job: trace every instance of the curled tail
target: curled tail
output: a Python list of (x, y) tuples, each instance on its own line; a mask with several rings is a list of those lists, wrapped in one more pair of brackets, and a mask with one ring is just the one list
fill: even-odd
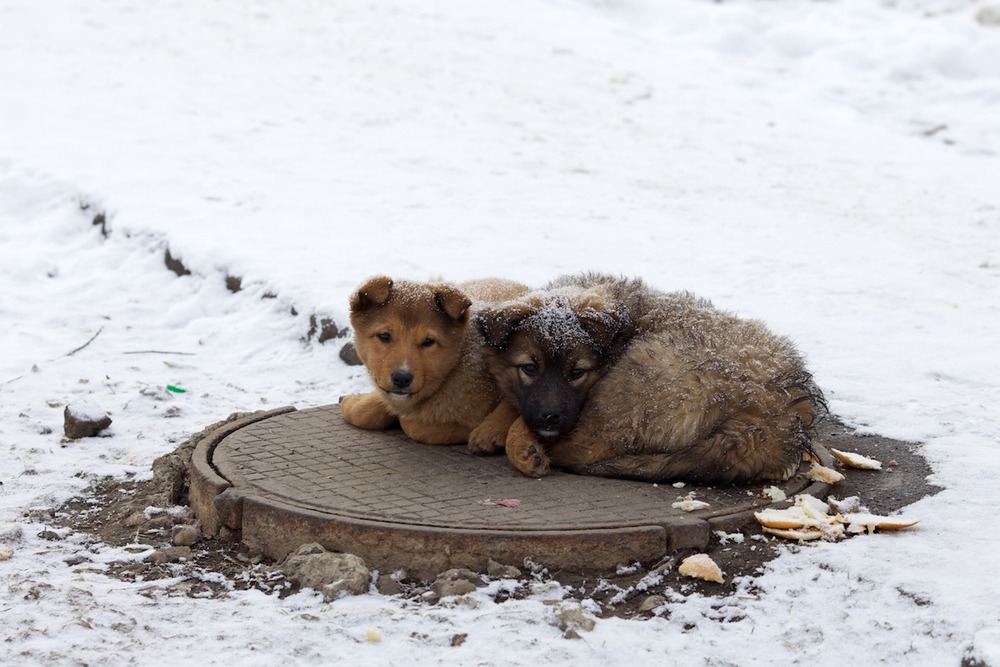
[(816, 426), (829, 415), (828, 404), (822, 391), (814, 382), (810, 373), (803, 371), (801, 375), (785, 383), (782, 388), (790, 397), (788, 405), (796, 419), (796, 423), (794, 435), (798, 441), (800, 447), (805, 453), (813, 454), (811, 443)]

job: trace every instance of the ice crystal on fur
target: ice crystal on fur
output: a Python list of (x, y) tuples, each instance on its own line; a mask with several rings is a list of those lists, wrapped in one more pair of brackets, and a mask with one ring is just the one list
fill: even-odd
[(590, 341), (590, 337), (581, 325), (578, 316), (564, 299), (558, 298), (549, 302), (543, 307), (524, 320), (522, 326), (533, 331), (548, 343), (561, 348), (569, 347)]

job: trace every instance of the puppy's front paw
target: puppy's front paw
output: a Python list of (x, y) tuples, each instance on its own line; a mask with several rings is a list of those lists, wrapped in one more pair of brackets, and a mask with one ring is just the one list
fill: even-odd
[(512, 454), (510, 450), (507, 450), (508, 458), (517, 470), (523, 474), (530, 477), (538, 478), (546, 476), (550, 473), (550, 459), (543, 451), (538, 443), (532, 443), (526, 447)]
[(471, 452), (478, 455), (485, 455), (497, 453), (505, 448), (508, 432), (513, 423), (519, 418), (516, 406), (505, 401), (500, 401), (490, 414), (469, 434), (468, 447)]
[(391, 427), (396, 421), (396, 417), (388, 412), (382, 402), (375, 393), (358, 394), (341, 397), (340, 406), (343, 418), (348, 423), (360, 428), (372, 430), (381, 430)]
[(506, 430), (499, 431), (487, 424), (482, 424), (470, 432), (468, 443), (468, 449), (473, 453), (479, 455), (490, 455), (502, 451), (505, 447)]
[(511, 427), (506, 437), (506, 451), (509, 461), (518, 471), (527, 476), (539, 478), (548, 475), (550, 471), (550, 459), (535, 436), (527, 427), (522, 420), (518, 419)]

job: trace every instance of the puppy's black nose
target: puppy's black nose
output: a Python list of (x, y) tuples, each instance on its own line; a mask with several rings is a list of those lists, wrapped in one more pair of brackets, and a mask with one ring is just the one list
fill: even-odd
[(398, 370), (391, 373), (391, 381), (396, 388), (405, 389), (411, 385), (414, 376), (408, 371)]
[(557, 426), (561, 421), (561, 416), (559, 413), (550, 411), (548, 412), (544, 412), (540, 414), (540, 418), (543, 423), (547, 426)]

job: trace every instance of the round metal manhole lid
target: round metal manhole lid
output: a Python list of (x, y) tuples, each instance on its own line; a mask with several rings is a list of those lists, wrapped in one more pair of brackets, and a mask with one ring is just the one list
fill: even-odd
[[(429, 560), (427, 570), (449, 566), (475, 567), (488, 559), (517, 564), (529, 556), (558, 567), (608, 568), (620, 563), (659, 558), (677, 548), (704, 547), (712, 530), (732, 530), (753, 522), (752, 511), (772, 501), (760, 495), (764, 485), (728, 487), (685, 486), (577, 476), (559, 472), (538, 480), (521, 476), (503, 456), (476, 457), (463, 446), (445, 447), (411, 442), (399, 431), (376, 432), (358, 429), (344, 422), (336, 405), (298, 411), (290, 409), (233, 428), (195, 454), (192, 496), (202, 498), (193, 505), (208, 525), (234, 523), (244, 542), (278, 559), (306, 541), (319, 541), (329, 548), (350, 551), (385, 567), (397, 566), (397, 561)], [(823, 493), (827, 487), (798, 475), (778, 486), (789, 498), (800, 492)], [(689, 494), (709, 507), (692, 512), (672, 506)], [(223, 491), (238, 502), (238, 511), (226, 510), (227, 503), (210, 497)], [(830, 458), (820, 443), (819, 456), (828, 463)]]

